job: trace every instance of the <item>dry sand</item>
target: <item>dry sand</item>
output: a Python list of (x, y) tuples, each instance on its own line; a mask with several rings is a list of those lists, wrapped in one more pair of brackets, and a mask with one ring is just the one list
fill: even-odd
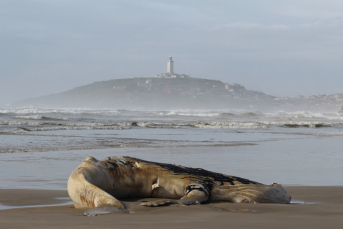
[[(12, 209), (0, 210), (0, 228), (99, 228), (213, 228), (334, 228), (343, 228), (343, 187), (309, 187), (295, 186), (297, 187), (285, 187), (295, 203), (286, 205), (276, 204), (248, 204), (214, 203), (184, 207), (180, 207), (175, 205), (155, 208), (142, 207), (138, 205), (142, 200), (132, 200), (128, 202), (135, 213), (129, 214), (120, 213), (93, 217), (86, 217), (82, 214), (85, 209), (75, 209), (72, 204), (68, 203), (68, 196), (66, 191), (43, 190), (20, 190), (0, 189), (0, 207), (18, 207)], [(64, 204), (68, 204), (60, 206), (37, 207), (39, 205)], [(36, 207), (27, 207), (35, 204)], [(19, 206), (26, 206), (25, 209)]]

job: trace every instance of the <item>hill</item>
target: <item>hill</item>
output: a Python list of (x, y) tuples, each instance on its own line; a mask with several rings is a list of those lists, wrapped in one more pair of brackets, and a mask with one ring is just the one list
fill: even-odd
[(268, 107), (272, 105), (272, 102), (275, 97), (266, 95), (264, 93), (246, 90), (243, 86), (236, 84), (232, 85), (216, 80), (193, 78), (131, 78), (127, 79), (117, 79), (106, 81), (97, 82), (60, 93), (41, 97), (28, 99), (19, 102), (15, 105), (26, 105), (50, 107), (87, 107), (102, 108), (106, 107), (119, 108), (187, 108), (191, 109), (200, 108), (246, 108), (253, 105)]
[(259, 92), (248, 90), (243, 86), (238, 84), (229, 84), (216, 80), (193, 78), (129, 78), (127, 79), (117, 79), (106, 81), (96, 82), (64, 92), (36, 98), (27, 99), (19, 102), (13, 105), (20, 106), (31, 106), (46, 107), (109, 108), (124, 109), (131, 108), (198, 109), (244, 109), (265, 110), (304, 111), (323, 111), (327, 112), (331, 111), (336, 112), (340, 110), (343, 112), (343, 93), (328, 95), (319, 95), (306, 97), (300, 96), (296, 98), (272, 96)]

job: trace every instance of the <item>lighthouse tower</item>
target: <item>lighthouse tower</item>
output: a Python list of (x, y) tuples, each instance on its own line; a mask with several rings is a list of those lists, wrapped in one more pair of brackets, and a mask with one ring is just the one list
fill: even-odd
[(172, 56), (169, 56), (169, 59), (167, 63), (167, 73), (172, 74), (174, 74), (173, 63), (175, 61), (172, 60)]
[(174, 64), (173, 66), (174, 61), (172, 60), (172, 56), (169, 56), (169, 59), (167, 63), (167, 73), (164, 73), (153, 76), (156, 78), (189, 78), (191, 77), (185, 74), (178, 74), (174, 73)]

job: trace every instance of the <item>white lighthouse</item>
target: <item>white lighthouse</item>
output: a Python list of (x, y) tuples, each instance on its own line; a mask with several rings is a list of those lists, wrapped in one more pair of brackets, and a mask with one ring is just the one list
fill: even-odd
[(169, 56), (169, 59), (167, 63), (167, 73), (172, 74), (174, 74), (173, 63), (175, 61), (172, 60), (172, 56)]
[(156, 78), (189, 78), (191, 77), (185, 74), (178, 74), (174, 73), (174, 64), (173, 66), (174, 60), (173, 62), (172, 56), (169, 56), (169, 59), (167, 63), (167, 73), (164, 73), (153, 76)]

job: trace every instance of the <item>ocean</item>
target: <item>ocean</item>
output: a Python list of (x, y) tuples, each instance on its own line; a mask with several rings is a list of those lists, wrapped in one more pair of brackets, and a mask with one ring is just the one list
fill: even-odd
[(158, 110), (130, 109), (62, 109), (16, 108), (2, 107), (0, 111), (0, 188), (31, 189), (66, 189), (67, 180), (72, 171), (88, 156), (93, 156), (99, 159), (111, 156), (130, 156), (148, 160), (200, 168), (241, 177), (268, 184), (274, 182), (286, 185), (303, 185), (312, 186), (343, 185), (343, 114), (336, 112), (315, 113), (311, 112), (292, 112), (278, 111), (267, 113), (248, 110)]

